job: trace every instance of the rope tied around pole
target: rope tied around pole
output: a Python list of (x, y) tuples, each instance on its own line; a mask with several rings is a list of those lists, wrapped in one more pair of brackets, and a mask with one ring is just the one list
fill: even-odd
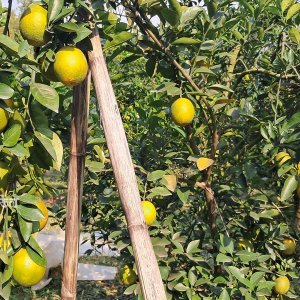
[(70, 152), (71, 156), (79, 157), (83, 157), (86, 156), (86, 152), (71, 152), (71, 154)]
[(140, 224), (132, 224), (127, 226), (128, 228), (128, 230), (132, 228), (135, 229), (139, 229), (137, 228), (144, 229), (147, 225), (144, 223)]

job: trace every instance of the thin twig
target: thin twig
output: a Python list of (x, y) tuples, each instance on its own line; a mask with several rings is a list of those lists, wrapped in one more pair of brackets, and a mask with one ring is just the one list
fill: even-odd
[(4, 36), (5, 35), (9, 35), (9, 23), (11, 15), (12, 4), (12, 0), (8, 0), (8, 10), (6, 20), (5, 27), (3, 31)]

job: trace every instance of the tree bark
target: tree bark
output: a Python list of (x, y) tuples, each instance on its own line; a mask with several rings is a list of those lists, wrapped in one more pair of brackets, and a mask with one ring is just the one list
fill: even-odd
[(126, 218), (135, 258), (143, 296), (145, 300), (166, 300), (164, 288), (159, 269), (146, 224), (145, 223), (138, 187), (129, 149), (122, 121), (105, 61), (97, 28), (94, 28), (91, 38), (92, 49), (88, 53), (90, 67), (99, 107), (102, 122), (117, 186)]
[(77, 280), (78, 258), (81, 210), (85, 161), (85, 157), (87, 134), (88, 109), (89, 105), (91, 76), (89, 71), (86, 79), (79, 85), (73, 88), (73, 94), (72, 116), (71, 129), (70, 161), (69, 166), (68, 189), (67, 200), (66, 221), (65, 244), (63, 266), (63, 277), (61, 293), (61, 300), (76, 300)]

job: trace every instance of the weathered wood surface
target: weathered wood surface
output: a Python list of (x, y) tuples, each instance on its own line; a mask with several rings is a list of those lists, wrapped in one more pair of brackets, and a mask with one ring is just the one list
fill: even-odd
[(85, 80), (73, 89), (73, 99), (72, 112), (71, 133), (70, 156), (68, 184), (67, 204), (66, 213), (66, 225), (65, 244), (63, 266), (63, 276), (61, 294), (61, 300), (76, 300), (78, 260), (79, 238), (80, 222), (83, 187), (85, 160), (87, 133), (88, 110), (89, 106), (91, 76), (90, 71)]
[(103, 126), (116, 181), (122, 204), (125, 213), (134, 254), (143, 295), (145, 300), (166, 300), (164, 288), (159, 269), (146, 224), (145, 224), (139, 192), (127, 140), (122, 121), (105, 61), (97, 28), (95, 28), (90, 40), (92, 44), (92, 50), (88, 52), (89, 63), (100, 112), (101, 120)]

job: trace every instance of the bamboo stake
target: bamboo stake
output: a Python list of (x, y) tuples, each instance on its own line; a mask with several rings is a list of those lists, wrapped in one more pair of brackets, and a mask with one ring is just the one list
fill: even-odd
[(66, 220), (65, 243), (63, 266), (63, 277), (61, 293), (61, 300), (76, 300), (78, 260), (79, 236), (81, 210), (83, 187), (83, 181), (85, 162), (85, 157), (87, 134), (87, 123), (90, 92), (91, 74), (89, 72), (85, 80), (78, 86), (74, 87), (73, 92), (72, 118), (71, 127), (70, 161), (69, 166), (68, 189), (67, 199)]
[(166, 298), (163, 284), (157, 262), (143, 214), (139, 192), (129, 149), (122, 121), (106, 65), (97, 28), (94, 28), (91, 38), (92, 49), (88, 53), (90, 67), (105, 135), (117, 185), (127, 222), (138, 271), (139, 279), (141, 285), (143, 296), (145, 300), (165, 300)]

